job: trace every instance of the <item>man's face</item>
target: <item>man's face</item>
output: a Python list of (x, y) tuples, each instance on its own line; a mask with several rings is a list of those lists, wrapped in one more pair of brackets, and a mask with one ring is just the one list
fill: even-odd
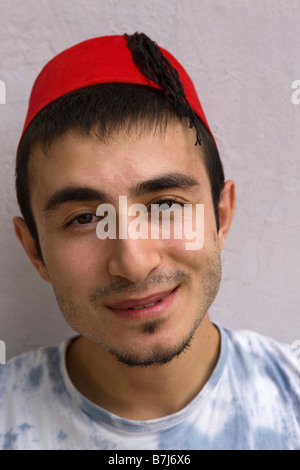
[[(71, 133), (54, 141), (48, 154), (44, 155), (40, 148), (36, 148), (31, 158), (34, 180), (31, 190), (32, 209), (36, 221), (43, 258), (60, 308), (70, 326), (84, 336), (117, 356), (119, 360), (132, 364), (164, 363), (179, 353), (185, 348), (207, 312), (217, 293), (221, 277), (220, 250), (209, 181), (198, 146), (194, 145), (195, 138), (194, 131), (177, 124), (168, 125), (166, 133), (143, 133), (119, 131), (106, 142), (100, 141), (94, 133), (86, 138)], [(95, 216), (98, 205), (106, 202), (114, 205), (118, 217), (119, 196), (127, 196), (128, 207), (136, 202), (150, 208), (151, 204), (172, 200), (181, 204), (204, 204), (204, 244), (202, 249), (195, 251), (186, 250), (186, 239), (112, 239), (100, 240), (95, 233), (99, 217)], [(188, 177), (194, 180), (194, 185), (170, 183), (170, 173)], [(157, 304), (143, 308), (132, 308), (154, 303), (158, 299)], [(151, 184), (142, 184), (154, 180)]]

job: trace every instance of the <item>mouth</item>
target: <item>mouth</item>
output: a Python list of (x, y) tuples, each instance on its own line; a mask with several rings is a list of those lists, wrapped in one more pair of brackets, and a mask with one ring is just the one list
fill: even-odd
[(155, 294), (144, 298), (138, 299), (128, 299), (114, 304), (106, 305), (106, 307), (116, 314), (126, 319), (137, 319), (144, 318), (150, 316), (154, 316), (162, 313), (170, 306), (173, 301), (178, 289), (178, 285), (177, 287), (170, 290)]

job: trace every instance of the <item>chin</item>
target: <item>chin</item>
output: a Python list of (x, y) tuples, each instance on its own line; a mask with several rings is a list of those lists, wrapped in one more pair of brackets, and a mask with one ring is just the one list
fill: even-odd
[(121, 351), (112, 349), (108, 350), (116, 359), (119, 362), (131, 367), (146, 367), (164, 365), (169, 363), (183, 354), (190, 347), (193, 337), (198, 325), (193, 328), (186, 336), (174, 344), (170, 344), (170, 334), (168, 331), (168, 339), (163, 336), (160, 326), (157, 321), (149, 321), (143, 324), (143, 337), (141, 347), (133, 348), (131, 343), (131, 348), (126, 350)]

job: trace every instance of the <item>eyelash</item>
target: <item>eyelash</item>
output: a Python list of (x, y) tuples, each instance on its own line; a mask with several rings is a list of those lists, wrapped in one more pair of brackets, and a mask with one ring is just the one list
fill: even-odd
[[(93, 222), (85, 223), (81, 224), (79, 223), (75, 223), (76, 220), (83, 216), (87, 216), (88, 215), (94, 217), (98, 217), (99, 220), (97, 222), (101, 219), (101, 217), (96, 215), (95, 213), (87, 211), (84, 211), (74, 217), (69, 221), (65, 224), (65, 228), (66, 228), (73, 225), (74, 226), (85, 226), (93, 224)], [(151, 204), (155, 205), (159, 204), (160, 205), (168, 203), (175, 204), (175, 203), (183, 207), (184, 203), (180, 202), (176, 197), (172, 198), (173, 197), (167, 197), (169, 198), (162, 199), (151, 203), (150, 205), (151, 207)]]
[[(72, 218), (72, 219), (65, 224), (65, 228), (66, 228), (72, 225), (83, 226), (90, 225), (94, 222), (84, 223), (83, 224), (77, 223), (77, 224), (75, 223), (77, 219), (78, 219), (81, 217), (86, 216), (88, 215), (94, 217), (98, 217), (92, 212), (85, 211), (81, 213)], [(100, 221), (100, 216), (99, 219)]]
[(183, 207), (184, 205), (184, 203), (180, 201), (175, 197), (170, 197), (156, 201), (153, 203), (150, 204), (157, 204), (161, 205), (167, 203), (177, 204)]

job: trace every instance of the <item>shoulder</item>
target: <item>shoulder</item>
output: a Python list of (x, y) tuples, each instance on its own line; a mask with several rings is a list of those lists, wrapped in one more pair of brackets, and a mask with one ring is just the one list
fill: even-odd
[(245, 382), (258, 383), (262, 389), (268, 385), (276, 389), (282, 397), (294, 397), (298, 404), (298, 410), (300, 407), (300, 347), (295, 343), (290, 345), (279, 342), (273, 339), (251, 331), (243, 330), (237, 331), (224, 329), (224, 333), (228, 339), (228, 357), (229, 367), (233, 368), (236, 374), (240, 374), (240, 378), (244, 378)]
[(38, 350), (25, 353), (11, 359), (5, 365), (1, 365), (0, 370), (0, 381), (2, 392), (4, 388), (15, 383), (16, 386), (22, 382), (23, 386), (31, 388), (39, 386), (45, 378), (49, 378), (56, 379), (54, 377), (57, 373), (59, 361), (59, 352), (60, 346), (39, 348)]
[(300, 344), (298, 347), (296, 342), (290, 345), (280, 342), (274, 339), (252, 331), (244, 330), (232, 330), (224, 328), (224, 331), (228, 339), (229, 348), (239, 356), (253, 360), (254, 359), (260, 362), (266, 363), (290, 365), (290, 367), (296, 371), (300, 371)]
[(12, 410), (26, 408), (35, 400), (44, 400), (52, 393), (60, 394), (64, 388), (60, 370), (60, 364), (64, 343), (58, 346), (46, 347), (20, 355), (8, 361), (7, 364), (0, 366), (0, 415), (2, 423), (11, 418)]
[(59, 437), (64, 435), (61, 430), (70, 410), (70, 403), (69, 396), (64, 383), (63, 374), (63, 363), (67, 341), (57, 346), (45, 347), (23, 354), (8, 361), (6, 365), (0, 365), (0, 449), (30, 449), (51, 448), (59, 445)]
[(231, 439), (230, 446), (237, 448), (243, 448), (260, 450), (267, 449), (300, 449), (300, 350), (291, 345), (283, 344), (273, 339), (251, 331), (241, 331), (219, 328), (221, 335), (221, 349), (220, 362), (222, 373), (218, 382), (212, 393), (214, 393), (214, 412), (219, 410), (218, 419), (221, 415), (222, 424), (217, 420), (216, 430), (223, 426), (224, 442)]

